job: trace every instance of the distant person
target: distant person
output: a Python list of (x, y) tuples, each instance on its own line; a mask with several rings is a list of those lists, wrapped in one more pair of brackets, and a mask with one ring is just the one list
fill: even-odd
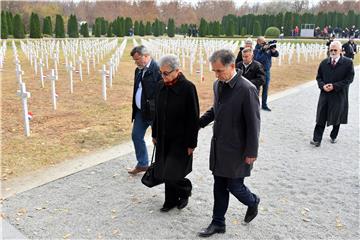
[(257, 215), (260, 198), (249, 190), (244, 184), (245, 178), (250, 176), (250, 172), (257, 157), (259, 140), (260, 124), (259, 99), (255, 86), (243, 78), (239, 72), (236, 72), (235, 65), (235, 56), (230, 50), (218, 50), (213, 53), (209, 60), (216, 77), (213, 88), (214, 92), (214, 101), (213, 105), (200, 119), (199, 123), (200, 127), (204, 127), (213, 121), (213, 135), (211, 140), (210, 161), (210, 166), (214, 179), (214, 183), (213, 192), (214, 200), (212, 220), (209, 226), (198, 233), (200, 237), (208, 237), (217, 233), (222, 233), (226, 232), (225, 216), (229, 203), (230, 193), (234, 196), (242, 203), (247, 206), (247, 210), (244, 220), (247, 223), (251, 222)]
[(244, 43), (244, 47), (240, 47), (240, 49), (235, 62), (237, 65), (241, 60), (242, 62), (242, 50), (245, 48), (251, 48), (252, 50), (253, 46), (253, 43), (251, 38), (247, 38)]
[(340, 41), (333, 41), (330, 45), (330, 57), (322, 61), (318, 69), (317, 77), (316, 77), (318, 85), (320, 89), (320, 96), (318, 102), (316, 118), (316, 124), (313, 135), (313, 139), (309, 143), (319, 148), (321, 144), (323, 133), (326, 126), (333, 126), (330, 136), (330, 143), (336, 143), (339, 130), (341, 124), (347, 124), (348, 118), (348, 91), (349, 85), (353, 82), (354, 74), (354, 69), (352, 60), (349, 59), (340, 55), (342, 46)]
[(265, 74), (262, 64), (255, 60), (253, 60), (253, 50), (250, 48), (246, 48), (242, 50), (242, 59), (243, 60), (238, 63), (237, 63), (236, 67), (242, 71), (242, 76), (243, 76), (256, 86), (257, 90), (260, 91), (260, 87), (264, 85), (265, 81)]
[(136, 174), (147, 170), (149, 162), (147, 148), (144, 140), (145, 132), (152, 123), (155, 111), (155, 105), (154, 101), (155, 93), (155, 89), (159, 80), (161, 79), (161, 75), (159, 73), (159, 68), (156, 62), (152, 59), (148, 50), (145, 46), (141, 45), (132, 49), (131, 53), (130, 53), (137, 67), (135, 71), (132, 107), (132, 119), (133, 123), (132, 136), (132, 140), (134, 145), (137, 162), (136, 167), (128, 171), (129, 174)]
[(354, 41), (354, 37), (350, 37), (349, 41), (342, 45), (342, 50), (344, 54), (344, 56), (349, 58), (354, 59), (354, 57), (357, 52), (357, 46), (355, 42)]
[(268, 44), (263, 36), (259, 36), (257, 40), (257, 45), (255, 46), (254, 53), (254, 59), (262, 64), (264, 68), (265, 72), (265, 84), (263, 85), (262, 94), (262, 104), (261, 108), (266, 111), (271, 111), (271, 110), (268, 106), (267, 102), (269, 85), (270, 85), (270, 69), (272, 65), (272, 57), (278, 57), (279, 53), (276, 48), (276, 44), (271, 44), (273, 45)]
[(165, 55), (159, 61), (160, 69), (163, 79), (159, 84), (155, 100), (156, 111), (152, 131), (153, 141), (156, 145), (155, 170), (155, 176), (159, 179), (163, 179), (165, 183), (165, 200), (163, 206), (159, 211), (167, 212), (175, 207), (182, 209), (188, 204), (188, 200), (191, 194), (192, 186), (191, 181), (185, 177), (192, 171), (193, 152), (197, 145), (199, 113), (199, 105), (197, 93), (195, 86), (192, 82), (188, 81), (179, 68), (180, 62), (177, 56), (173, 55)]

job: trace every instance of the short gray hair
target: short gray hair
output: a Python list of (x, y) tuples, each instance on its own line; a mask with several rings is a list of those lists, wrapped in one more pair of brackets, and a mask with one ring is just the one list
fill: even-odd
[(251, 44), (252, 46), (252, 42), (253, 43), (251, 38), (247, 38), (244, 43), (247, 44)]
[(216, 62), (218, 60), (225, 66), (227, 66), (231, 64), (235, 63), (235, 56), (233, 52), (229, 50), (225, 49), (221, 49), (216, 51), (210, 56), (209, 61), (212, 63)]
[(342, 45), (340, 41), (336, 40), (335, 40), (330, 43), (330, 47), (336, 45), (338, 48), (339, 49), (343, 48), (342, 47)]
[(253, 50), (249, 47), (247, 47), (242, 50), (242, 54), (244, 54), (248, 52), (253, 53)]
[(176, 55), (170, 54), (168, 55), (166, 55), (162, 56), (158, 62), (159, 66), (161, 67), (166, 65), (168, 66), (173, 70), (179, 69), (180, 65), (180, 63), (179, 59)]
[(130, 54), (133, 57), (137, 52), (138, 54), (139, 55), (143, 56), (146, 55), (150, 55), (150, 53), (148, 49), (143, 45), (139, 45), (141, 46), (137, 46), (133, 48)]

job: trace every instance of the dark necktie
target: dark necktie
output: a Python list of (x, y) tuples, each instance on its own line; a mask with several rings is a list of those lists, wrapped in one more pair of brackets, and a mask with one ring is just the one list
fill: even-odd
[(331, 66), (332, 64), (332, 68), (335, 68), (336, 64), (336, 60), (334, 59), (333, 58), (332, 62)]
[(137, 75), (136, 80), (136, 90), (138, 88), (140, 83), (142, 79), (143, 71), (143, 69), (140, 69)]

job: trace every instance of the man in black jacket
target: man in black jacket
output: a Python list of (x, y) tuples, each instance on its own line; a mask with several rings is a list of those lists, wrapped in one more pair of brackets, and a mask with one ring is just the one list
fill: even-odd
[(341, 41), (333, 41), (330, 45), (329, 51), (330, 53), (330, 57), (322, 61), (318, 69), (317, 77), (316, 77), (320, 91), (320, 96), (318, 102), (316, 120), (316, 125), (314, 131), (313, 140), (309, 143), (317, 147), (319, 147), (321, 143), (324, 130), (326, 125), (332, 125), (333, 128), (330, 134), (330, 143), (336, 143), (339, 130), (341, 124), (346, 124), (348, 116), (348, 91), (349, 85), (353, 82), (354, 72), (353, 62), (349, 58), (341, 56)]
[(244, 184), (245, 177), (249, 176), (254, 163), (257, 157), (259, 141), (260, 123), (259, 97), (255, 86), (241, 76), (235, 69), (235, 56), (230, 50), (218, 50), (211, 56), (209, 60), (217, 78), (213, 85), (214, 93), (214, 101), (213, 106), (199, 119), (199, 126), (204, 127), (213, 121), (213, 136), (211, 140), (210, 161), (210, 169), (214, 176), (214, 203), (212, 221), (208, 227), (199, 233), (199, 237), (208, 237), (216, 233), (225, 233), (225, 214), (228, 208), (230, 192), (242, 203), (248, 207), (244, 220), (247, 224), (257, 216), (260, 199), (257, 195), (253, 194)]
[(235, 62), (236, 66), (239, 62), (241, 62), (243, 58), (242, 57), (242, 50), (246, 48), (251, 48), (252, 50), (252, 47), (253, 43), (251, 38), (247, 38), (249, 39), (246, 39), (244, 43), (244, 47), (240, 47), (240, 49), (236, 59)]
[(132, 121), (134, 122), (132, 132), (132, 139), (134, 144), (136, 157), (138, 162), (135, 167), (127, 172), (130, 174), (136, 174), (147, 170), (149, 162), (148, 159), (148, 153), (144, 139), (145, 133), (148, 128), (152, 123), (155, 111), (154, 95), (157, 84), (161, 77), (157, 63), (152, 59), (148, 50), (145, 46), (141, 45), (132, 49), (131, 55), (137, 66), (135, 71), (133, 95), (132, 108)]
[(348, 57), (349, 58), (354, 59), (354, 56), (357, 52), (357, 46), (354, 41), (354, 37), (351, 37), (349, 40), (349, 41), (342, 45), (342, 50), (344, 54), (344, 56)]
[(237, 63), (236, 67), (242, 71), (242, 76), (243, 76), (255, 85), (259, 93), (261, 87), (265, 82), (265, 73), (262, 64), (255, 60), (253, 60), (253, 50), (250, 48), (246, 48), (242, 50), (242, 59), (243, 60), (238, 63)]

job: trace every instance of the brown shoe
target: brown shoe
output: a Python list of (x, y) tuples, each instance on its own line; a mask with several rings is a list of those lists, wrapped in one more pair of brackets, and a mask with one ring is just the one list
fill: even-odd
[(129, 174), (131, 174), (135, 175), (141, 172), (145, 172), (148, 168), (149, 167), (140, 167), (136, 166), (135, 168), (128, 171)]

